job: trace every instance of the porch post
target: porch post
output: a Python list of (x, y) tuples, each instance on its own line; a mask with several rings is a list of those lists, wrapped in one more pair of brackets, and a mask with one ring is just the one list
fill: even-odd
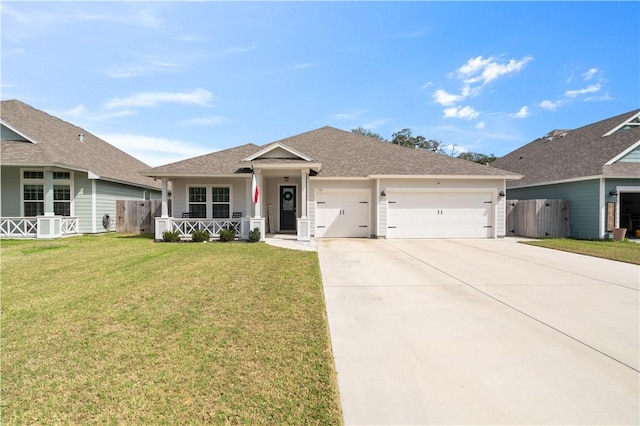
[(169, 217), (168, 210), (168, 181), (166, 178), (162, 178), (162, 191), (161, 212), (161, 218), (165, 218)]
[(44, 174), (44, 216), (54, 216), (54, 202), (53, 179), (53, 172), (49, 169), (45, 167)]
[(307, 185), (308, 176), (309, 172), (309, 169), (302, 169), (301, 174), (301, 218), (308, 218), (308, 211), (307, 213), (308, 208)]
[(251, 177), (247, 177), (245, 183), (246, 195), (245, 199), (246, 207), (245, 217), (251, 217), (252, 210), (251, 205), (252, 205), (251, 182)]
[(261, 211), (262, 199), (265, 195), (263, 190), (262, 183), (262, 175), (260, 170), (255, 170), (254, 173), (255, 173), (257, 185), (259, 193), (258, 202), (254, 205), (255, 207), (254, 218), (262, 218)]
[(301, 217), (297, 219), (297, 241), (310, 241), (311, 238), (310, 233), (311, 233), (310, 220), (308, 217), (308, 175), (310, 171), (309, 169), (301, 169)]

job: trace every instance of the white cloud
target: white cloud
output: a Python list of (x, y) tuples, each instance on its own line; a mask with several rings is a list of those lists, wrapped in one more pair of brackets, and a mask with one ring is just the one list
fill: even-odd
[(154, 59), (149, 59), (144, 62), (136, 64), (127, 65), (119, 67), (112, 67), (105, 70), (105, 76), (113, 78), (125, 78), (142, 76), (162, 72), (173, 72), (180, 71), (181, 65), (177, 63), (168, 62)]
[(433, 97), (435, 101), (441, 105), (446, 106), (452, 105), (459, 101), (463, 99), (463, 95), (459, 95), (451, 94), (442, 89), (439, 89), (434, 92)]
[(179, 124), (186, 126), (207, 126), (218, 125), (226, 123), (230, 120), (226, 117), (222, 116), (210, 116), (208, 117), (204, 117), (182, 120)]
[(315, 67), (318, 64), (314, 63), (303, 63), (299, 64), (296, 64), (292, 67), (295, 69), (302, 69)]
[(250, 51), (255, 49), (255, 47), (253, 46), (246, 46), (244, 47), (231, 47), (224, 50), (223, 53), (242, 53)]
[(62, 118), (70, 121), (83, 122), (96, 122), (105, 121), (114, 118), (132, 115), (136, 113), (134, 111), (124, 110), (113, 112), (91, 112), (82, 104), (68, 110), (57, 112), (56, 115)]
[(464, 65), (457, 70), (458, 76), (467, 84), (481, 83), (481, 85), (485, 85), (494, 80), (500, 77), (505, 76), (519, 72), (529, 62), (534, 59), (530, 56), (525, 57), (519, 60), (512, 59), (505, 63), (501, 63), (493, 57), (485, 58), (481, 56), (471, 59)]
[(354, 120), (358, 118), (364, 113), (367, 111), (352, 111), (354, 112), (336, 113), (331, 116), (335, 119), (342, 120)]
[(477, 118), (481, 114), (470, 106), (466, 106), (464, 107), (454, 107), (448, 108), (444, 110), (444, 118), (460, 118), (472, 120)]
[(177, 103), (190, 105), (209, 106), (209, 103), (213, 97), (212, 93), (205, 89), (198, 88), (188, 92), (149, 92), (141, 93), (125, 98), (116, 98), (112, 99), (105, 104), (105, 108), (110, 109), (128, 107), (154, 107), (162, 103)]
[(205, 154), (213, 151), (183, 141), (156, 137), (130, 134), (117, 134), (105, 133), (98, 136), (111, 144), (150, 165), (155, 167), (160, 165), (182, 160), (188, 158)]
[(598, 75), (599, 71), (596, 67), (589, 69), (588, 71), (582, 74), (583, 77), (585, 81), (587, 81), (591, 79), (595, 76)]
[(485, 59), (481, 56), (477, 56), (479, 57), (473, 58), (468, 60), (467, 63), (460, 67), (457, 71), (458, 75), (459, 75), (463, 78), (467, 77), (471, 75), (475, 74), (491, 63), (492, 57)]
[(526, 118), (530, 116), (530, 112), (527, 106), (523, 106), (519, 111), (515, 113), (509, 114), (510, 117), (515, 118)]
[(481, 130), (485, 128), (486, 126), (486, 125), (485, 121), (481, 121), (479, 122), (474, 126), (478, 129)]
[(375, 120), (371, 122), (364, 124), (362, 127), (366, 129), (374, 129), (383, 125), (389, 122), (391, 120), (383, 119), (378, 119), (380, 120)]
[(555, 101), (545, 100), (540, 103), (540, 107), (547, 110), (553, 111), (557, 109), (558, 107), (562, 105), (562, 101)]
[(594, 93), (600, 91), (601, 87), (600, 83), (595, 83), (597, 84), (590, 85), (587, 87), (583, 89), (573, 90), (569, 90), (565, 92), (565, 96), (573, 98), (582, 95)]

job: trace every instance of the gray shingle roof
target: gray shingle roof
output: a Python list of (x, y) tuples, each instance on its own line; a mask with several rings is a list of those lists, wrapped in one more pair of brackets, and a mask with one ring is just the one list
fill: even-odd
[[(446, 175), (518, 178), (518, 174), (487, 166), (422, 150), (417, 150), (403, 147), (369, 137), (330, 127), (324, 127), (261, 146), (247, 145), (214, 153), (151, 169), (144, 173), (150, 176), (167, 176), (173, 173), (200, 175), (211, 175), (217, 173), (227, 173), (262, 163), (274, 163), (273, 159), (265, 160), (261, 159), (254, 162), (242, 162), (241, 160), (260, 150), (272, 145), (279, 144), (285, 145), (303, 153), (322, 165), (318, 177), (365, 177), (373, 175)], [(285, 164), (300, 164), (300, 161), (284, 160), (276, 161)]]
[[(1, 155), (0, 164), (32, 166), (36, 165), (64, 167), (84, 171), (89, 171), (104, 179), (159, 189), (160, 183), (151, 178), (141, 175), (140, 171), (148, 169), (149, 166), (83, 129), (16, 100), (8, 100), (0, 102), (0, 121), (23, 136), (31, 142), (3, 140), (0, 143)], [(80, 143), (78, 135), (84, 134), (84, 141)]]
[(521, 180), (509, 182), (508, 187), (514, 187), (591, 176), (640, 176), (640, 163), (618, 163), (610, 165), (604, 165), (640, 140), (640, 126), (616, 132), (607, 136), (603, 136), (622, 123), (634, 116), (640, 110), (636, 110), (565, 132), (564, 136), (557, 135), (553, 137), (547, 136), (537, 139), (493, 162), (493, 166), (525, 175)]

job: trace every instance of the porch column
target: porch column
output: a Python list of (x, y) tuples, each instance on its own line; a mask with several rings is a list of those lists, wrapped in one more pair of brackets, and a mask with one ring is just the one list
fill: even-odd
[(262, 183), (262, 175), (260, 170), (255, 170), (254, 172), (256, 177), (256, 181), (258, 189), (259, 194), (258, 198), (258, 202), (255, 205), (255, 207), (254, 218), (261, 218), (262, 216), (261, 211), (262, 199), (265, 195), (263, 190)]
[(248, 218), (249, 217), (251, 217), (252, 210), (251, 206), (252, 204), (252, 200), (251, 187), (252, 181), (251, 177), (247, 177), (245, 182), (246, 194), (245, 200), (246, 206), (246, 211), (244, 216)]
[(311, 222), (308, 216), (308, 176), (311, 170), (307, 169), (301, 169), (301, 216), (297, 220), (297, 241), (310, 241), (311, 237), (310, 235), (311, 231)]
[(161, 212), (161, 218), (165, 218), (169, 217), (168, 210), (168, 179), (164, 178), (162, 178), (162, 191)]
[(307, 189), (308, 177), (310, 170), (308, 169), (302, 169), (301, 172), (301, 218), (308, 218), (308, 202)]
[(43, 188), (44, 192), (44, 216), (54, 216), (54, 202), (53, 179), (53, 173), (51, 169), (45, 168), (44, 173), (44, 184)]

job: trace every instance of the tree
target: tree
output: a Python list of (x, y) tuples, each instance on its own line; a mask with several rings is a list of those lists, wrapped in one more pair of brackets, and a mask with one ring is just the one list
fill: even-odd
[[(458, 158), (483, 164), (491, 163), (498, 158), (493, 154), (487, 155), (487, 154), (471, 152), (463, 152), (456, 155), (455, 149), (455, 145), (452, 146), (449, 152), (443, 142), (432, 139), (427, 139), (422, 135), (413, 136), (411, 128), (405, 128), (397, 132), (393, 133), (391, 143), (402, 146), (414, 149), (422, 149)], [(388, 142), (388, 140), (379, 134), (360, 126), (351, 130), (354, 133), (370, 137), (383, 141)]]
[(426, 139), (423, 135), (413, 136), (410, 128), (405, 128), (398, 132), (392, 134), (392, 143), (398, 145), (416, 149), (422, 149), (443, 154), (445, 153), (442, 142), (431, 139)]
[(360, 126), (351, 130), (352, 133), (358, 134), (374, 138), (383, 141), (387, 142), (387, 139), (382, 136), (381, 135), (370, 130)]
[(459, 158), (483, 164), (491, 163), (498, 158), (493, 154), (487, 155), (487, 154), (471, 152), (463, 152), (456, 157)]

